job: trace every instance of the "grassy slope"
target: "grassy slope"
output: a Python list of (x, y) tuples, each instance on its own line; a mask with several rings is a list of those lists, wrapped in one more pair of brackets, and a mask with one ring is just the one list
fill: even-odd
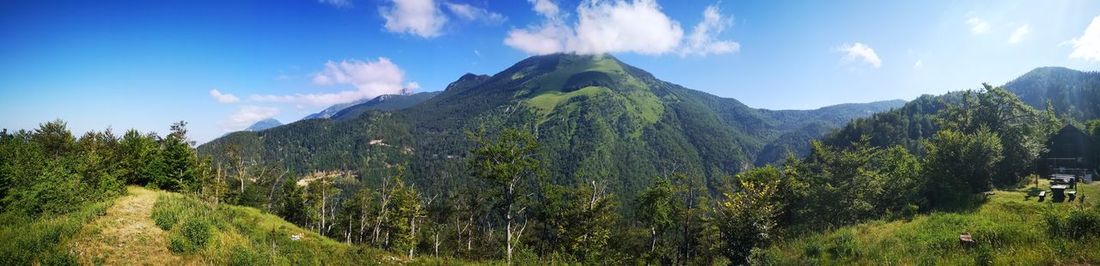
[[(1078, 194), (1088, 196), (1083, 207), (1078, 202), (1052, 203), (1049, 196), (1045, 202), (1038, 202), (1035, 197), (1025, 200), (1026, 190), (1010, 191), (996, 191), (985, 204), (974, 210), (956, 213), (936, 213), (918, 216), (908, 221), (878, 221), (840, 228), (836, 230), (791, 238), (767, 250), (767, 256), (779, 264), (839, 264), (844, 265), (855, 264), (868, 265), (921, 264), (968, 265), (984, 259), (991, 259), (994, 265), (1018, 265), (1100, 263), (1100, 246), (1095, 239), (1079, 240), (1069, 240), (1048, 236), (1044, 214), (1064, 215), (1075, 208), (1094, 208), (1100, 197), (1100, 181), (1079, 186)], [(964, 248), (959, 244), (958, 235), (963, 232), (970, 232), (979, 243), (978, 247)], [(1047, 181), (1041, 180), (1040, 188), (1048, 189)]]
[(79, 230), (84, 224), (104, 214), (111, 205), (111, 201), (104, 201), (83, 206), (70, 213), (33, 219), (14, 213), (0, 213), (0, 264), (11, 265), (31, 265), (37, 263), (44, 265), (75, 264), (77, 260), (74, 252), (64, 246)]
[(553, 91), (541, 94), (528, 100), (527, 103), (538, 110), (540, 114), (546, 115), (554, 111), (557, 106), (563, 102), (565, 102), (574, 97), (592, 97), (601, 93), (607, 93), (611, 92), (608, 88), (590, 86), (572, 92), (564, 93), (557, 91)]
[[(83, 219), (87, 222), (71, 241), (64, 241), (70, 252), (78, 256), (81, 264), (126, 264), (171, 265), (191, 264), (214, 265), (368, 265), (391, 264), (453, 264), (462, 262), (428, 258), (409, 259), (376, 249), (345, 244), (301, 228), (278, 217), (253, 208), (228, 205), (212, 206), (185, 195), (130, 186), (128, 195), (119, 199), (108, 209), (104, 205), (107, 214), (94, 219)], [(200, 246), (193, 243), (189, 228), (206, 227), (207, 237)], [(292, 235), (301, 235), (300, 241), (291, 240)]]

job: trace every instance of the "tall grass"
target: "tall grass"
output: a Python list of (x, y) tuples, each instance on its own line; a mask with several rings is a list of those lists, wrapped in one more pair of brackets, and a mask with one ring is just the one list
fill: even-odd
[[(173, 193), (162, 193), (154, 207), (151, 217), (160, 228), (168, 230), (169, 250), (193, 260), (198, 260), (217, 265), (254, 265), (261, 264), (284, 265), (364, 265), (379, 264), (382, 258), (388, 255), (378, 250), (347, 245), (330, 239), (313, 232), (302, 229), (275, 216), (252, 208), (227, 205), (211, 206), (194, 198)], [(301, 239), (295, 240), (291, 238), (299, 234)]]
[[(1048, 199), (1040, 203), (1035, 198), (1025, 199), (1026, 191), (999, 191), (977, 209), (963, 212), (940, 212), (917, 216), (909, 221), (875, 221), (829, 231), (792, 236), (762, 253), (762, 261), (783, 265), (830, 264), (893, 265), (897, 264), (996, 265), (1083, 264), (1100, 262), (1100, 219), (1098, 206), (1092, 208), (1093, 203), (1079, 204), (1075, 202), (1053, 203)], [(1100, 184), (1081, 185), (1078, 193), (1100, 196)], [(964, 247), (959, 240), (959, 234), (970, 232), (978, 244)]]
[(111, 205), (111, 201), (103, 201), (76, 207), (76, 211), (63, 214), (49, 215), (32, 219), (18, 212), (7, 212), (0, 215), (0, 264), (11, 265), (32, 265), (36, 263), (43, 265), (77, 265), (77, 256), (63, 245), (80, 230), (82, 226), (96, 217), (106, 214), (107, 208)]

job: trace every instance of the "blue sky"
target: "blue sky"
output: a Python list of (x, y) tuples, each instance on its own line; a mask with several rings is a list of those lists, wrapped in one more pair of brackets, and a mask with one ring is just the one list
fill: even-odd
[(159, 1), (10, 1), (0, 3), (0, 128), (32, 129), (39, 123), (61, 117), (76, 132), (112, 127), (117, 131), (132, 128), (163, 133), (173, 121), (187, 120), (193, 139), (203, 142), (270, 116), (288, 123), (338, 102), (405, 90), (436, 91), (465, 73), (493, 74), (532, 54), (556, 52), (609, 53), (664, 80), (725, 97), (736, 98), (751, 106), (775, 109), (805, 109), (840, 103), (900, 99), (977, 87), (984, 81), (999, 85), (1038, 66), (1060, 66), (1093, 71), (1100, 70), (1100, 1), (773, 1), (535, 0), (529, 1), (447, 0)]

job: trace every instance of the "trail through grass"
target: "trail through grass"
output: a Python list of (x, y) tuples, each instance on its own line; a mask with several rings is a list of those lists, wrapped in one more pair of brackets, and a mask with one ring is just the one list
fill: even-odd
[(150, 216), (154, 205), (158, 197), (157, 192), (139, 187), (129, 187), (127, 195), (116, 200), (114, 205), (109, 208), (105, 216), (99, 217), (83, 227), (71, 243), (71, 247), (78, 253), (81, 264), (130, 265), (185, 265), (187, 261), (168, 250), (167, 240), (167, 233), (156, 226)]

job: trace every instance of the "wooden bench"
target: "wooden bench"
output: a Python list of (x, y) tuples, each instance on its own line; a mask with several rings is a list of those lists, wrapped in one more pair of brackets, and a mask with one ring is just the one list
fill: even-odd
[(1039, 200), (1040, 202), (1044, 201), (1045, 197), (1047, 193), (1046, 191), (1041, 191), (1043, 192), (1040, 192), (1038, 196), (1039, 196)]

